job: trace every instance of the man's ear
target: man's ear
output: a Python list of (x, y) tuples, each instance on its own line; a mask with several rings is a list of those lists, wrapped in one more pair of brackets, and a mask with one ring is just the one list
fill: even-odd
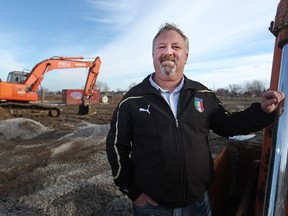
[(186, 56), (186, 60), (185, 65), (187, 63), (189, 54), (188, 53), (187, 51)]

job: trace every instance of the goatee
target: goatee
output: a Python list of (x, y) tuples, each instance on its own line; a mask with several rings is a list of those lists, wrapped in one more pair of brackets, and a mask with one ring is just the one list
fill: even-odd
[(173, 56), (167, 55), (163, 55), (160, 60), (160, 69), (163, 74), (168, 76), (174, 73), (175, 73), (176, 69), (175, 58)]
[(171, 65), (161, 63), (160, 65), (160, 69), (163, 74), (168, 76), (173, 74), (173, 72), (174, 74), (176, 70), (176, 66), (174, 63), (174, 67), (169, 66)]

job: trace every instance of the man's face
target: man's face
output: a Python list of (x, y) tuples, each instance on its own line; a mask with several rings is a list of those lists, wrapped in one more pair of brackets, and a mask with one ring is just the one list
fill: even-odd
[(185, 41), (180, 34), (175, 31), (171, 31), (162, 32), (158, 37), (155, 42), (155, 46), (153, 52), (153, 62), (156, 74), (160, 76), (163, 76), (167, 78), (174, 75), (183, 77), (182, 76), (186, 62), (187, 62), (188, 54)]

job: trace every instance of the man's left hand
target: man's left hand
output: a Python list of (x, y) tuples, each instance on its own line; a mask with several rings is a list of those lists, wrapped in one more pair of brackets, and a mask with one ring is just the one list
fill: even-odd
[(278, 107), (281, 102), (284, 102), (285, 96), (286, 95), (282, 92), (278, 91), (268, 91), (264, 93), (263, 93), (261, 105), (262, 110), (267, 113), (270, 113), (276, 111)]

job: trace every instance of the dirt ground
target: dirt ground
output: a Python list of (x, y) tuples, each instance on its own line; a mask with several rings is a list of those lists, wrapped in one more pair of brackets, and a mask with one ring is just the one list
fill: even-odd
[[(62, 112), (59, 118), (45, 117), (15, 118), (5, 111), (0, 109), (0, 181), (0, 215), (73, 215), (80, 215), (127, 216), (132, 214), (131, 202), (117, 190), (113, 183), (105, 151), (105, 139), (108, 129), (111, 116), (120, 98), (115, 98), (107, 104), (100, 103), (92, 107), (92, 114), (85, 116), (77, 116), (78, 105), (61, 105)], [(214, 157), (220, 152), (224, 145), (231, 141), (224, 139), (212, 134), (210, 138), (211, 150)]]

